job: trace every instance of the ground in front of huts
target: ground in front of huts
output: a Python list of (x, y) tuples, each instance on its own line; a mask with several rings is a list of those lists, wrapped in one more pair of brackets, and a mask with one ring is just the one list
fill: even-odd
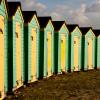
[(20, 88), (15, 94), (11, 96), (12, 95), (7, 96), (6, 100), (100, 100), (100, 71), (99, 71), (93, 70), (95, 71), (80, 72), (76, 72), (70, 73), (59, 75), (55, 75), (51, 77), (46, 79), (40, 80), (37, 82), (32, 83), (27, 85), (27, 86)]

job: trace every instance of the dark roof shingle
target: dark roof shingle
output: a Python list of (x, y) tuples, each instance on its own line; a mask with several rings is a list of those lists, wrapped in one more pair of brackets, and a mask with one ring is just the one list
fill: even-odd
[(99, 36), (100, 34), (100, 29), (94, 29), (93, 31), (95, 35), (95, 36)]
[(30, 22), (34, 15), (36, 15), (37, 17), (37, 15), (36, 11), (24, 11), (22, 12), (25, 23), (26, 23)]
[(37, 17), (39, 22), (40, 28), (45, 28), (48, 23), (49, 20), (51, 20), (53, 19), (49, 16), (45, 17), (47, 16), (43, 17)]
[(8, 2), (8, 16), (12, 17), (14, 15), (18, 8), (19, 6), (21, 9), (21, 3), (19, 2)]
[(68, 31), (71, 32), (79, 25), (76, 24), (67, 24)]
[(62, 26), (65, 22), (66, 21), (52, 21), (54, 28), (55, 31), (59, 31)]
[(80, 29), (83, 35), (87, 34), (87, 32), (91, 29), (93, 28), (89, 27), (80, 27)]

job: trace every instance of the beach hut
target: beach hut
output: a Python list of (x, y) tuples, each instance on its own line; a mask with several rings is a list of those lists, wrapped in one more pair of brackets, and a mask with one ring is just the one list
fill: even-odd
[(62, 72), (67, 72), (68, 68), (68, 40), (69, 32), (66, 25), (65, 21), (52, 21), (54, 28), (54, 63), (55, 73), (57, 74), (58, 72), (58, 74)]
[(100, 71), (100, 30), (98, 29), (94, 29), (93, 31), (96, 37), (95, 38), (95, 65), (96, 69), (99, 69)]
[(8, 20), (7, 5), (6, 6), (7, 2), (6, 0), (0, 0), (0, 100), (4, 98), (7, 91), (7, 34), (8, 36), (7, 31), (7, 20)]
[(39, 59), (38, 55), (39, 57), (38, 53), (39, 55), (38, 49), (39, 51), (39, 24), (37, 19), (37, 15), (36, 11), (23, 11), (24, 23), (24, 48), (25, 46), (24, 51), (25, 58), (24, 56), (25, 60), (25, 66), (24, 70), (25, 74), (24, 73), (25, 82), (29, 82), (27, 83), (31, 82), (36, 81), (38, 77), (38, 68), (39, 60), (37, 59)]
[(94, 31), (93, 33), (91, 26), (90, 28), (88, 27), (80, 27), (80, 29), (82, 33), (82, 47), (83, 45), (82, 52), (82, 59), (83, 63), (82, 61), (83, 68), (81, 69), (88, 70), (96, 68), (95, 67), (95, 38)]
[(24, 71), (23, 73), (24, 63), (24, 51), (23, 53), (24, 49), (23, 39), (23, 35), (24, 29), (23, 31), (24, 23), (21, 7), (21, 3), (19, 2), (8, 2), (8, 18), (9, 16), (8, 21), (8, 54), (9, 52), (8, 56), (9, 60), (8, 58), (8, 71), (9, 71), (8, 75), (8, 79), (9, 91), (15, 90), (23, 85), (23, 77)]
[(67, 27), (69, 31), (69, 54), (72, 54), (70, 55), (69, 56), (69, 60), (70, 58), (69, 64), (70, 62), (69, 66), (70, 66), (69, 70), (72, 71), (80, 71), (81, 67), (81, 40), (82, 34), (77, 24), (76, 26), (74, 23), (74, 25), (70, 24), (71, 25), (67, 25)]
[(39, 56), (40, 60), (40, 66), (39, 68), (40, 72), (39, 70), (40, 75), (40, 79), (42, 77), (48, 77), (52, 75), (54, 71), (54, 28), (52, 24), (51, 17), (38, 17), (38, 19), (40, 27), (40, 50), (39, 48), (40, 54), (40, 58)]

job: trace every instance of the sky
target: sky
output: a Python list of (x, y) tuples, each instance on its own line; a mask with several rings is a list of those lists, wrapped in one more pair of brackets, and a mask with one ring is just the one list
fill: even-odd
[(67, 24), (77, 24), (81, 27), (93, 27), (95, 29), (100, 29), (100, 0), (7, 0), (10, 1), (20, 1), (22, 5), (22, 9), (24, 10), (28, 10), (37, 11), (37, 15), (40, 16), (51, 16), (53, 20), (65, 20)]

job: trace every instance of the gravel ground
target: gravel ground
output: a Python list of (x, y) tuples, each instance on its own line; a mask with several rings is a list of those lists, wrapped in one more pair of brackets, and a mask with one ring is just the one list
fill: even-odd
[(53, 76), (46, 79), (40, 80), (37, 82), (32, 83), (27, 85), (28, 86), (22, 87), (15, 93), (13, 94), (15, 95), (8, 95), (6, 99), (4, 100), (100, 100), (100, 71), (93, 70), (95, 71), (80, 72), (76, 72), (70, 73), (59, 75), (53, 75)]

